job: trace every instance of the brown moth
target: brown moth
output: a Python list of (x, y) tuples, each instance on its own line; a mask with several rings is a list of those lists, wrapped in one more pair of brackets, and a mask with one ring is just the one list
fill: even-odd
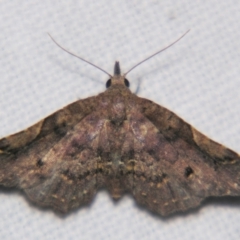
[(108, 190), (113, 199), (118, 199), (126, 192), (132, 194), (136, 202), (152, 211), (165, 215), (178, 211), (183, 211), (197, 206), (208, 196), (240, 196), (240, 156), (231, 150), (215, 142), (199, 132), (171, 111), (149, 100), (138, 97), (128, 89), (129, 81), (125, 78), (126, 74), (121, 75), (119, 63), (115, 62), (114, 73), (107, 82), (107, 90), (96, 96), (77, 101), (63, 108), (25, 130), (0, 140), (0, 185), (22, 189), (31, 201), (38, 205), (52, 207), (56, 210), (66, 212), (90, 202), (98, 190), (104, 188)]

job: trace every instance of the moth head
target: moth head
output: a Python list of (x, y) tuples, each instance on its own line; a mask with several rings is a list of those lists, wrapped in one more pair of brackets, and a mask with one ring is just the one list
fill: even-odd
[(129, 88), (130, 84), (128, 80), (125, 78), (125, 74), (121, 75), (121, 71), (119, 62), (117, 61), (116, 60), (114, 67), (114, 75), (109, 79), (108, 80), (106, 83), (106, 88), (108, 88), (113, 85), (123, 85)]

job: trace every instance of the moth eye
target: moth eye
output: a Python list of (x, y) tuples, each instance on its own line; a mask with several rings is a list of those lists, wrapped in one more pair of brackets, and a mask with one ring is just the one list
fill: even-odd
[(106, 83), (106, 88), (109, 88), (111, 85), (111, 79), (109, 79)]
[(124, 83), (126, 87), (129, 87), (130, 85), (129, 81), (126, 79), (124, 79)]

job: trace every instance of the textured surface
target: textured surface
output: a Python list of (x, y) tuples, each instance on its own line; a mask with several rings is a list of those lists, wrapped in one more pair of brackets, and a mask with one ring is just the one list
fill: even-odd
[(17, 187), (24, 190), (30, 199), (39, 205), (54, 207), (57, 211), (66, 212), (84, 204), (89, 204), (98, 190), (105, 187), (114, 199), (118, 199), (127, 192), (134, 196), (137, 202), (153, 211), (162, 215), (167, 215), (176, 211), (183, 211), (198, 206), (203, 199), (210, 196), (240, 196), (240, 156), (229, 149), (211, 140), (200, 133), (172, 112), (148, 100), (140, 98), (130, 92), (125, 84), (126, 78), (120, 75), (120, 70), (116, 61), (114, 75), (111, 79), (108, 89), (103, 93), (97, 96), (75, 102), (44, 119), (28, 129), (0, 140), (0, 184), (9, 187)]
[[(63, 107), (74, 101), (96, 95), (105, 90), (106, 75), (63, 52), (53, 44), (45, 32), (50, 32), (58, 42), (72, 51), (111, 72), (115, 60), (120, 60), (123, 73), (137, 62), (159, 49), (167, 45), (191, 27), (191, 32), (178, 44), (143, 65), (129, 74), (128, 78), (131, 82), (131, 91), (135, 93), (139, 83), (138, 96), (150, 99), (159, 105), (167, 107), (203, 133), (239, 153), (240, 149), (239, 92), (240, 86), (239, 11), (240, 7), (238, 1), (165, 1), (120, 1), (80, 1), (56, 1), (34, 0), (12, 1), (2, 0), (1, 4), (0, 65), (0, 126), (0, 138), (23, 130)], [(51, 211), (44, 211), (33, 206), (17, 191), (0, 191), (1, 211), (0, 237), (6, 239), (79, 239), (79, 235), (83, 239), (209, 239), (213, 237), (219, 239), (239, 239), (239, 223), (240, 219), (239, 202), (220, 198), (204, 202), (201, 208), (183, 215), (178, 214), (166, 219), (150, 215), (148, 211), (135, 205), (133, 198), (125, 195), (116, 205), (111, 199), (109, 194), (103, 190), (98, 193), (91, 207), (82, 208), (61, 219)]]

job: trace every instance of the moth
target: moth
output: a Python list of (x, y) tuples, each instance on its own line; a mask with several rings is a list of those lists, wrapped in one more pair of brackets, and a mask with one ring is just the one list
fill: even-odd
[[(63, 108), (21, 132), (11, 135), (0, 140), (0, 185), (7, 187), (13, 187), (23, 190), (31, 201), (40, 206), (51, 207), (56, 210), (64, 213), (90, 202), (98, 190), (103, 188), (107, 189), (114, 200), (122, 197), (124, 193), (129, 193), (133, 196), (137, 203), (152, 211), (165, 216), (177, 211), (183, 211), (196, 207), (206, 198), (210, 196), (240, 196), (240, 155), (208, 138), (171, 111), (149, 100), (138, 97), (129, 90), (129, 82), (126, 78), (126, 74), (121, 75), (119, 62), (115, 62), (113, 77), (107, 73), (110, 77), (106, 84), (108, 90), (98, 95), (77, 101)], [(141, 63), (130, 69), (127, 73)]]

